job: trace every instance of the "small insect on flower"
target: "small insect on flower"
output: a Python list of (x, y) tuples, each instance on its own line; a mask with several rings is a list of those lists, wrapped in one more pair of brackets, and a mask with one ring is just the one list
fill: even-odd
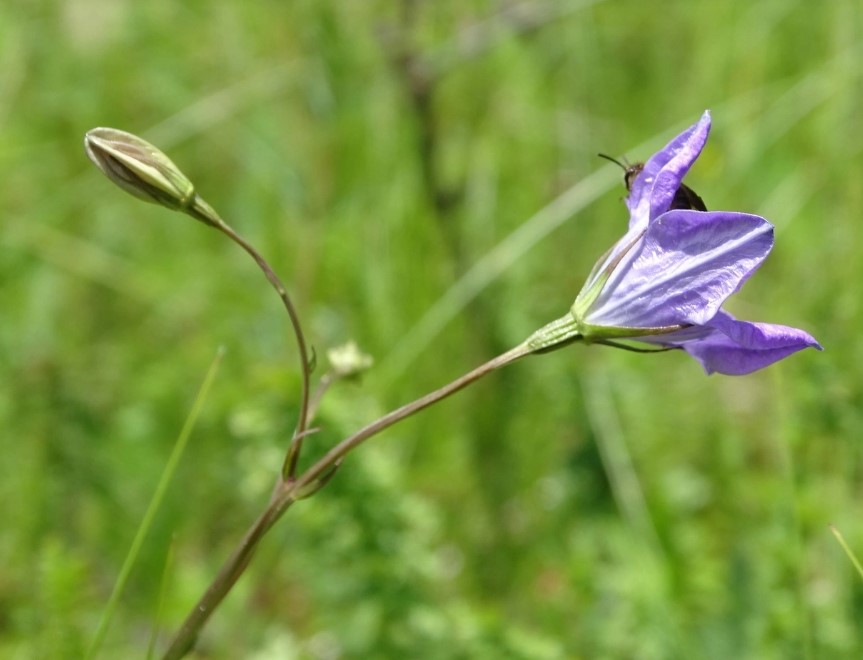
[[(681, 183), (674, 196), (669, 210), (682, 209), (701, 211), (707, 211), (706, 205), (698, 194), (688, 186)], [(624, 181), (627, 191), (630, 192), (634, 181), (644, 168), (645, 163), (639, 162), (629, 165), (603, 153), (599, 153), (598, 156), (607, 160), (621, 167), (624, 171)]]
[(698, 122), (672, 140), (643, 164), (624, 166), (628, 195), (625, 201), (630, 213), (627, 232), (598, 260), (567, 314), (534, 333), (527, 342), (535, 352), (547, 352), (576, 341), (604, 344), (632, 350), (631, 341), (654, 350), (682, 349), (699, 362), (707, 372), (741, 376), (765, 367), (807, 347), (822, 349), (818, 342), (805, 331), (788, 326), (738, 320), (722, 308), (726, 300), (743, 286), (773, 249), (774, 237), (773, 226), (764, 218), (748, 213), (728, 211), (707, 211), (700, 197), (681, 182), (706, 143), (712, 121), (706, 111)]

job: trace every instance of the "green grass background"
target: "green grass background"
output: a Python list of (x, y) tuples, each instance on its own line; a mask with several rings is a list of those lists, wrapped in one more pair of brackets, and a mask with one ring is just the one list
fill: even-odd
[[(246, 255), (202, 224), (127, 196), (108, 183), (83, 156), (82, 134), (100, 124), (139, 133), (167, 151), (220, 213), (265, 254), (290, 286), (324, 370), (326, 348), (354, 338), (377, 362), (362, 383), (337, 386), (325, 398), (304, 464), (359, 426), (484, 362), (566, 311), (595, 259), (622, 233), (626, 220), (620, 171), (594, 156), (599, 151), (641, 160), (709, 107), (715, 120), (710, 142), (687, 180), (712, 208), (762, 213), (777, 226), (775, 253), (728, 307), (740, 317), (804, 327), (824, 344), (747, 378), (707, 377), (685, 354), (640, 355), (582, 345), (522, 361), (369, 442), (350, 457), (330, 487), (292, 509), (266, 539), (248, 572), (206, 627), (199, 658), (858, 658), (863, 651), (863, 582), (828, 529), (833, 523), (863, 556), (863, 305), (863, 9), (858, 1), (594, 1), (520, 4), (521, 11), (501, 14), (503, 3), (455, 0), (242, 2), (96, 0), (9, 0), (0, 5), (0, 517), (0, 657), (73, 658), (83, 655), (205, 371), (220, 345), (227, 353), (180, 467), (123, 593), (100, 658), (143, 657), (154, 624), (167, 639), (266, 501), (296, 416), (299, 387), (295, 349), (280, 303)], [(405, 60), (434, 74), (429, 97), (419, 104)]]

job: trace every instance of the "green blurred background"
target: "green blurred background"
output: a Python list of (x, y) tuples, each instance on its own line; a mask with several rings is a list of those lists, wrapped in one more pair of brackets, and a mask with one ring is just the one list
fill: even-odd
[(581, 346), (524, 360), (376, 438), (353, 454), (328, 488), (290, 511), (263, 544), (247, 574), (204, 631), (198, 658), (857, 658), (863, 651), (863, 582), (831, 533), (833, 523), (863, 557), (862, 343), (863, 7), (858, 0), (694, 2), (585, 1), (512, 3), (445, 0), (225, 2), (7, 0), (0, 7), (0, 368), (0, 656), (14, 658), (74, 658), (85, 650), (200, 383), (219, 346), (227, 352), (190, 444), (120, 601), (100, 658), (143, 657), (154, 624), (168, 637), (266, 502), (297, 412), (296, 352), (280, 302), (244, 253), (204, 225), (122, 194), (84, 156), (81, 137), (93, 126), (114, 126), (140, 134), (170, 153), (215, 208), (270, 259), (295, 296), (323, 373), (327, 348), (354, 338), (377, 362), (362, 383), (339, 385), (326, 396), (303, 464), (361, 425), (484, 362), (567, 310), (594, 260), (621, 234), (626, 221), (620, 170), (595, 156), (600, 151), (639, 160), (710, 107), (715, 121), (711, 140), (687, 181), (712, 208), (761, 213), (777, 225), (775, 253), (728, 307), (741, 317), (804, 327), (824, 344), (747, 378), (709, 377), (684, 353), (645, 355)]

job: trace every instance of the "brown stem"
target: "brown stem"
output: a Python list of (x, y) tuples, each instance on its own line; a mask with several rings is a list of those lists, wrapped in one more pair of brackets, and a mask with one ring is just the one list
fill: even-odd
[(323, 457), (302, 474), (295, 482), (296, 488), (302, 488), (323, 475), (339, 460), (363, 442), (392, 425), (416, 413), (473, 383), (493, 371), (531, 353), (533, 351), (524, 343), (491, 360), (444, 386), (387, 414), (358, 431), (335, 446)]
[(371, 437), (402, 420), (457, 392), (495, 370), (531, 353), (527, 343), (523, 343), (436, 390), (387, 414), (366, 426), (341, 442), (295, 480), (281, 478), (267, 507), (249, 529), (238, 547), (227, 560), (210, 586), (187, 617), (164, 656), (164, 660), (177, 660), (190, 651), (199, 633), (213, 612), (243, 573), (260, 541), (277, 520), (295, 501), (315, 492), (329, 476), (345, 455)]
[(280, 497), (281, 493), (276, 492), (265, 510), (256, 520), (246, 533), (239, 545), (225, 563), (214, 580), (185, 620), (163, 657), (166, 660), (179, 660), (192, 650), (199, 633), (215, 609), (221, 602), (242, 574), (249, 563), (260, 541), (282, 513), (290, 506), (290, 500)]
[(197, 219), (219, 230), (242, 248), (253, 258), (281, 299), (289, 316), (298, 346), (302, 384), (301, 402), (298, 421), (282, 469), (283, 476), (287, 479), (293, 479), (296, 473), (297, 464), (309, 421), (310, 385), (310, 365), (309, 354), (298, 313), (283, 283), (260, 253), (231, 227), (221, 219), (215, 211), (200, 197), (196, 197), (192, 206), (186, 211)]

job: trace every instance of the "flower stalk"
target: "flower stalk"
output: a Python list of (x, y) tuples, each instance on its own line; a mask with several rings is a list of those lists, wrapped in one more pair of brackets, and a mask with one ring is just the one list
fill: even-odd
[(682, 182), (702, 150), (711, 128), (711, 117), (706, 111), (698, 122), (672, 140), (644, 164), (625, 168), (624, 180), (629, 193), (626, 201), (630, 214), (628, 231), (597, 263), (567, 314), (530, 338), (534, 345), (547, 352), (581, 337), (584, 342), (623, 346), (618, 340), (646, 343), (653, 349), (681, 349), (700, 362), (707, 373), (742, 375), (756, 371), (807, 347), (822, 349), (816, 340), (803, 330), (786, 326), (737, 320), (722, 308), (728, 297), (737, 292), (767, 257), (774, 245), (773, 226), (760, 216), (739, 212), (707, 211), (703, 200)]
[(294, 478), (304, 437), (308, 430), (310, 394), (311, 362), (299, 314), (285, 286), (261, 254), (246, 240), (221, 218), (216, 212), (196, 191), (194, 184), (162, 151), (136, 135), (117, 129), (100, 127), (93, 129), (86, 134), (84, 142), (87, 156), (107, 177), (125, 191), (144, 201), (161, 205), (172, 210), (183, 212), (224, 234), (251, 256), (281, 300), (288, 314), (297, 343), (302, 381), (300, 409), (298, 419), (282, 469), (283, 476), (288, 479)]
[[(627, 233), (597, 262), (568, 313), (539, 329), (522, 343), (447, 384), (375, 420), (335, 445), (319, 460), (300, 473), (299, 463), (303, 442), (322, 396), (335, 380), (352, 377), (370, 366), (370, 359), (351, 345), (331, 354), (332, 371), (321, 377), (313, 397), (310, 388), (312, 366), (299, 314), (284, 285), (260, 253), (228, 224), (198, 195), (193, 184), (166, 155), (139, 137), (114, 129), (98, 128), (88, 132), (84, 143), (89, 158), (117, 185), (139, 199), (185, 213), (224, 234), (251, 256), (279, 296), (289, 316), (298, 347), (302, 387), (298, 419), (270, 500), (180, 627), (164, 656), (168, 660), (180, 659), (192, 649), (200, 631), (245, 570), (264, 536), (294, 503), (315, 494), (332, 479), (347, 454), (373, 436), (465, 388), (494, 371), (528, 355), (553, 351), (576, 342), (604, 344), (641, 352), (682, 349), (699, 361), (708, 373), (746, 374), (771, 364), (807, 347), (821, 348), (817, 341), (803, 330), (770, 324), (739, 321), (720, 308), (759, 266), (773, 247), (773, 227), (762, 217), (744, 213), (707, 211), (702, 199), (683, 184), (683, 178), (701, 151), (710, 129), (710, 116), (706, 112), (699, 122), (682, 133), (641, 166), (625, 168), (630, 219)], [(620, 341), (642, 342), (648, 348), (634, 348)]]

